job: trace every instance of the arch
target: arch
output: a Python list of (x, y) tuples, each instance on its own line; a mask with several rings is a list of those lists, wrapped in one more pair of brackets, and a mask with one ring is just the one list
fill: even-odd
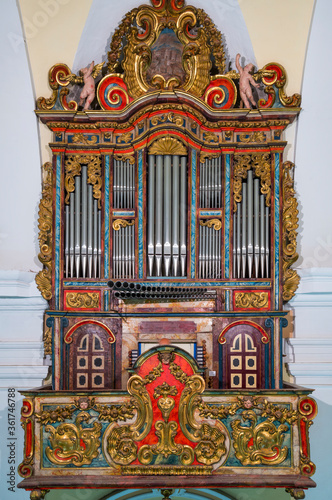
[(226, 340), (225, 336), (228, 331), (235, 326), (240, 325), (245, 325), (250, 326), (258, 330), (261, 334), (261, 342), (265, 344), (269, 343), (270, 341), (270, 337), (268, 333), (258, 324), (254, 322), (245, 320), (240, 320), (229, 324), (223, 329), (218, 338), (218, 343), (222, 344), (226, 344)]
[(139, 356), (134, 365), (129, 371), (133, 372), (143, 364), (146, 360), (152, 356), (157, 353), (171, 353), (173, 352), (178, 355), (184, 358), (190, 365), (194, 373), (201, 373), (205, 370), (198, 366), (197, 361), (186, 351), (176, 346), (168, 345), (164, 345), (162, 346), (154, 347), (146, 351)]
[(95, 324), (99, 326), (105, 330), (109, 337), (108, 338), (108, 342), (112, 344), (116, 341), (115, 337), (113, 333), (104, 323), (94, 320), (86, 319), (88, 320), (83, 320), (76, 324), (71, 327), (65, 335), (64, 339), (65, 343), (69, 344), (72, 343), (73, 339), (72, 337), (74, 333), (79, 327), (89, 324)]

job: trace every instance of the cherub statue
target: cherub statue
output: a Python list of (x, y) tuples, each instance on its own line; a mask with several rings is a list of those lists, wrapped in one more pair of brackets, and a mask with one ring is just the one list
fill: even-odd
[(240, 54), (236, 54), (236, 66), (240, 76), (239, 85), (240, 92), (240, 96), (246, 108), (251, 108), (249, 100), (253, 106), (257, 106), (252, 93), (251, 85), (256, 88), (260, 86), (260, 84), (255, 82), (251, 73), (255, 67), (251, 62), (242, 68), (239, 62)]
[(90, 106), (95, 96), (95, 83), (92, 74), (93, 69), (94, 65), (94, 61), (92, 61), (90, 65), (86, 67), (81, 69), (80, 72), (83, 76), (84, 86), (80, 95), (79, 105), (82, 106), (84, 102), (86, 98), (83, 110), (89, 109)]
[(94, 79), (98, 76), (102, 69), (104, 62), (98, 64), (94, 67), (94, 61), (92, 61), (90, 65), (80, 70), (80, 77), (72, 73), (65, 78), (74, 84), (84, 84), (83, 88), (81, 92), (80, 97), (79, 106), (83, 106), (84, 100), (86, 101), (82, 110), (88, 110), (95, 96), (95, 84)]

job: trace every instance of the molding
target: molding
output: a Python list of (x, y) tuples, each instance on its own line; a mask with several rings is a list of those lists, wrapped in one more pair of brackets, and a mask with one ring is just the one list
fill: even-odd
[(36, 273), (14, 270), (0, 270), (0, 311), (37, 311), (44, 312), (48, 305), (47, 301), (43, 299), (37, 288), (35, 281)]
[(309, 268), (305, 269), (297, 269), (300, 276), (300, 284), (295, 296), (288, 304), (289, 308), (312, 307), (332, 307), (332, 268)]

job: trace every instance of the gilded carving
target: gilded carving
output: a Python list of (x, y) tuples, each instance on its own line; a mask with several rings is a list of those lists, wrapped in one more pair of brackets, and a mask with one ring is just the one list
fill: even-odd
[(204, 132), (203, 134), (203, 138), (204, 142), (209, 143), (218, 143), (219, 140), (217, 135), (215, 133), (211, 132)]
[(112, 226), (114, 230), (119, 231), (121, 227), (125, 228), (125, 227), (134, 225), (136, 221), (132, 221), (123, 219), (117, 219), (113, 221)]
[(234, 155), (234, 165), (233, 188), (234, 212), (237, 212), (237, 203), (242, 201), (242, 181), (247, 178), (247, 172), (252, 168), (256, 176), (260, 178), (260, 192), (265, 195), (265, 200), (266, 206), (270, 206), (271, 202), (271, 172), (270, 155), (267, 153), (257, 153), (250, 155)]
[(78, 144), (92, 145), (97, 143), (98, 138), (96, 135), (92, 135), (90, 139), (83, 134), (82, 133), (78, 133), (73, 135), (73, 143)]
[(75, 407), (71, 406), (59, 406), (54, 409), (46, 410), (39, 413), (35, 413), (36, 420), (44, 425), (51, 423), (59, 422), (63, 422), (66, 420), (71, 418), (74, 411), (75, 411)]
[(287, 425), (281, 424), (277, 427), (271, 422), (267, 421), (257, 424), (257, 414), (252, 410), (242, 411), (241, 417), (243, 421), (249, 421), (250, 425), (241, 426), (241, 419), (234, 420), (231, 424), (232, 430), (233, 444), (236, 456), (244, 466), (251, 465), (278, 465), (286, 459), (289, 449), (285, 446), (283, 447), (284, 434), (288, 429)]
[(88, 465), (91, 464), (92, 460), (98, 456), (98, 449), (100, 445), (100, 439), (102, 425), (95, 421), (92, 428), (82, 427), (82, 422), (89, 422), (91, 416), (86, 412), (81, 412), (76, 416), (75, 424), (69, 423), (64, 423), (56, 427), (49, 425), (45, 426), (45, 431), (50, 434), (49, 440), (52, 445), (45, 448), (46, 455), (50, 462), (56, 465), (72, 464), (76, 466)]
[(206, 163), (204, 162), (208, 159), (212, 160), (211, 159), (219, 158), (221, 154), (219, 151), (215, 152), (216, 153), (206, 152), (202, 151), (200, 155), (200, 163)]
[(120, 421), (124, 421), (132, 419), (135, 415), (136, 410), (137, 408), (137, 404), (135, 400), (131, 398), (131, 401), (127, 403), (120, 405), (109, 405), (97, 404), (92, 408), (99, 413), (98, 419), (102, 421), (115, 422)]
[(66, 306), (72, 308), (79, 308), (83, 309), (90, 308), (98, 308), (99, 306), (100, 297), (99, 293), (93, 292), (72, 292), (66, 294)]
[(24, 457), (21, 463), (18, 468), (18, 472), (20, 476), (24, 478), (28, 478), (32, 476), (34, 467), (34, 445), (35, 441), (34, 428), (34, 421), (32, 417), (34, 412), (34, 403), (32, 399), (27, 398), (23, 400), (23, 405), (21, 409), (21, 424), (23, 428), (24, 432)]
[(207, 226), (208, 228), (212, 228), (212, 227), (217, 231), (221, 229), (222, 225), (222, 221), (219, 219), (211, 219), (204, 221), (205, 220), (200, 220), (200, 226)]
[(152, 369), (144, 378), (143, 381), (145, 385), (154, 381), (155, 380), (160, 377), (160, 376), (163, 372), (162, 364), (160, 361), (157, 366)]
[(87, 182), (93, 186), (93, 197), (98, 200), (98, 208), (101, 208), (101, 189), (102, 185), (101, 174), (101, 158), (97, 155), (70, 155), (65, 162), (65, 188), (67, 193), (65, 199), (65, 203), (69, 204), (70, 193), (75, 191), (75, 177), (81, 174), (81, 165), (87, 165)]
[(254, 309), (261, 308), (268, 308), (268, 303), (269, 296), (268, 292), (235, 292), (235, 306), (238, 308)]
[(160, 123), (164, 123), (168, 121), (175, 123), (178, 127), (182, 127), (184, 123), (184, 118), (181, 116), (171, 112), (169, 113), (158, 115), (156, 115), (151, 118), (151, 125), (156, 126)]
[(119, 154), (115, 153), (114, 155), (114, 159), (120, 161), (124, 162), (128, 161), (130, 165), (131, 164), (135, 164), (135, 158), (133, 155), (127, 154)]
[(52, 355), (52, 330), (50, 327), (46, 327), (45, 326), (43, 335), (44, 351), (44, 355)]
[(267, 141), (266, 140), (266, 135), (264, 132), (260, 131), (256, 131), (249, 134), (245, 133), (239, 134), (239, 138), (240, 142), (248, 143), (253, 142), (259, 143)]
[(176, 139), (172, 137), (167, 136), (155, 141), (149, 148), (149, 154), (162, 155), (176, 155), (187, 156), (187, 150), (183, 144), (183, 143)]
[(283, 245), (283, 300), (287, 302), (289, 300), (294, 296), (300, 280), (299, 276), (296, 270), (290, 269), (294, 262), (298, 259), (298, 255), (296, 251), (296, 240), (298, 224), (298, 204), (295, 196), (294, 181), (290, 174), (295, 164), (286, 161), (283, 165), (283, 219), (282, 217), (283, 225), (282, 239)]
[(40, 251), (38, 258), (45, 268), (37, 274), (35, 279), (37, 286), (45, 300), (51, 300), (52, 296), (51, 282), (52, 276), (52, 238), (53, 234), (52, 230), (53, 218), (53, 210), (52, 206), (53, 202), (53, 195), (52, 193), (53, 185), (52, 164), (47, 162), (43, 166), (43, 184), (42, 197), (39, 206), (39, 219), (38, 223), (39, 231), (39, 237)]
[(145, 466), (136, 466), (122, 467), (120, 472), (124, 475), (175, 475), (179, 475), (183, 476), (188, 475), (205, 475), (211, 475), (212, 471), (212, 467), (199, 465), (197, 466), (157, 466)]

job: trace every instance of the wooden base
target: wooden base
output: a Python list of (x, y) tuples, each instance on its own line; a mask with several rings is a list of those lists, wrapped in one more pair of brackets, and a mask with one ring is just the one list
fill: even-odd
[(316, 486), (316, 483), (308, 477), (303, 476), (283, 475), (285, 476), (275, 475), (261, 475), (220, 474), (209, 476), (149, 476), (109, 476), (109, 477), (93, 475), (88, 475), (76, 477), (32, 477), (24, 480), (18, 484), (18, 488), (32, 489), (36, 488), (51, 489), (83, 488), (81, 489), (96, 488), (109, 489), (116, 488), (124, 489), (137, 488), (212, 488), (241, 487), (264, 488), (272, 487), (286, 488), (290, 490), (301, 490)]

